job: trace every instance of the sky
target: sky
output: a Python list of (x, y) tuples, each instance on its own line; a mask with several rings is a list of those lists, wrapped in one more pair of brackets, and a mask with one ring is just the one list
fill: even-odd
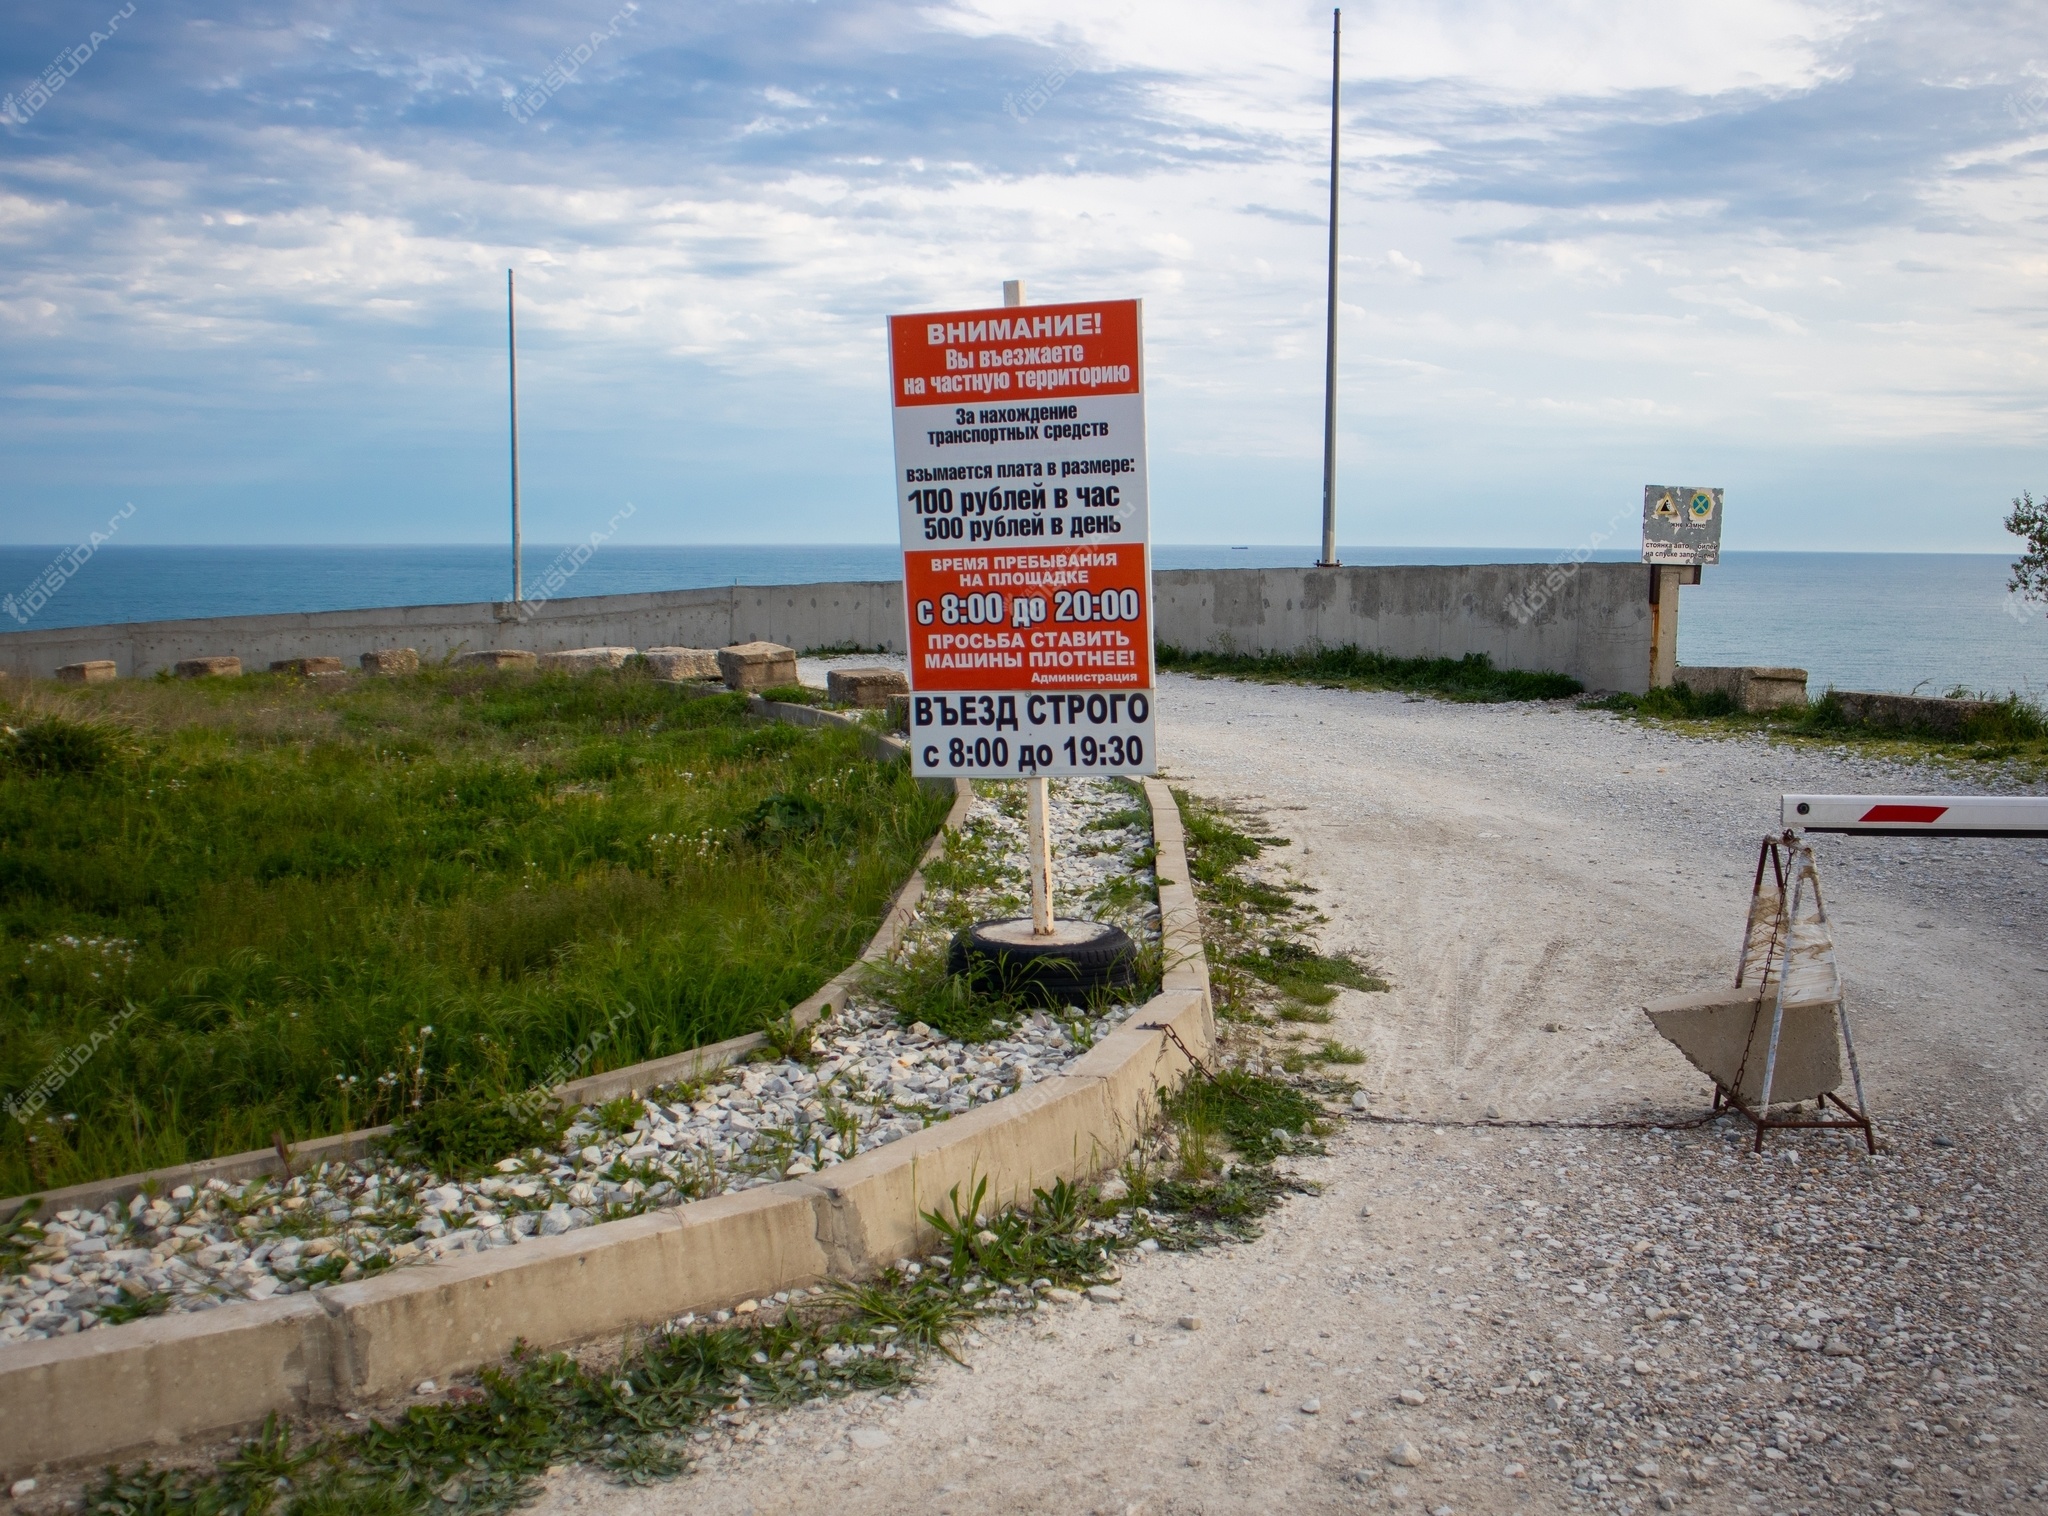
[[(72, 543), (116, 520), (122, 543), (457, 543), (501, 540), (507, 511), (504, 271), (520, 281), (522, 488), (529, 541), (580, 540), (632, 504), (620, 542), (882, 542), (894, 536), (883, 317), (995, 303), (1012, 277), (1036, 300), (1143, 297), (1155, 539), (1191, 543), (1311, 543), (1319, 532), (1330, 36), (1327, 8), (1188, 0), (704, 0), (531, 4), (15, 0), (0, 25), (0, 543)], [(1339, 536), (1351, 543), (1630, 548), (1645, 483), (1723, 486), (1729, 548), (2010, 551), (2000, 523), (2010, 496), (2048, 480), (2048, 5), (1747, 0), (1660, 7), (1629, 0), (1385, 0), (1345, 13), (1340, 334)]]

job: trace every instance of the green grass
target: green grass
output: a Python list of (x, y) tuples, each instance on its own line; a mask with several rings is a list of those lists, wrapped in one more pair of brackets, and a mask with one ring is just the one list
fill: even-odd
[(0, 1124), (0, 1193), (16, 1193), (309, 1137), (391, 1120), (440, 1095), (486, 1100), (761, 1028), (855, 957), (946, 810), (896, 766), (863, 758), (857, 732), (752, 722), (740, 696), (693, 697), (634, 671), (577, 676), (428, 669), (404, 679), (133, 681), (78, 690), (38, 684), (0, 699), (0, 934), (0, 1097), (57, 1085), (45, 1109)]
[(1990, 709), (1969, 716), (1959, 732), (1860, 723), (1851, 719), (1831, 690), (1806, 706), (1743, 714), (1725, 692), (1697, 693), (1683, 682), (1640, 695), (1616, 693), (1583, 703), (1585, 708), (1605, 710), (1645, 720), (1681, 724), (1703, 733), (1759, 733), (1784, 742), (1853, 746), (1876, 756), (1958, 763), (2009, 763), (2034, 772), (2048, 771), (2048, 711), (2015, 693), (2000, 697), (1955, 690), (1949, 696), (1989, 701)]
[[(1173, 791), (1183, 820), (1189, 868), (1197, 895), (1217, 1014), (1226, 1021), (1269, 1024), (1268, 1010), (1275, 997), (1272, 979), (1286, 978), (1289, 984), (1332, 1000), (1335, 991), (1324, 992), (1318, 981), (1321, 974), (1350, 975), (1355, 969), (1348, 959), (1325, 959), (1297, 940), (1309, 909), (1298, 897), (1309, 892), (1305, 886), (1250, 878), (1244, 870), (1272, 847), (1286, 846), (1288, 839), (1249, 832), (1224, 808), (1177, 789)], [(1328, 1014), (1283, 993), (1277, 1013), (1289, 1020), (1329, 1020)], [(1359, 984), (1366, 989), (1380, 981)]]
[(461, 1400), (416, 1406), (360, 1431), (301, 1439), (275, 1418), (235, 1454), (211, 1468), (109, 1470), (82, 1507), (93, 1516), (360, 1516), (463, 1510), (505, 1512), (534, 1498), (540, 1476), (557, 1463), (582, 1462), (604, 1467), (621, 1484), (642, 1484), (684, 1473), (690, 1432), (737, 1407), (785, 1407), (821, 1395), (900, 1389), (912, 1381), (920, 1353), (942, 1342), (970, 1313), (942, 1282), (907, 1281), (892, 1275), (849, 1309), (844, 1299), (774, 1321), (649, 1336), (609, 1363), (587, 1364), (562, 1354), (520, 1356), (482, 1373), (480, 1387)]
[(1158, 668), (1202, 676), (1227, 677), (1264, 682), (1308, 683), (1327, 688), (1406, 691), (1462, 702), (1498, 702), (1560, 699), (1583, 692), (1583, 685), (1573, 677), (1553, 672), (1497, 669), (1486, 654), (1469, 654), (1461, 658), (1401, 658), (1348, 645), (1293, 654), (1246, 654), (1190, 651), (1161, 642), (1156, 651)]
[(1277, 938), (1265, 942), (1257, 951), (1235, 955), (1233, 963), (1295, 1001), (1310, 1006), (1323, 1006), (1335, 999), (1339, 987), (1372, 992), (1388, 990), (1389, 984), (1347, 955), (1321, 955), (1300, 942)]
[(1234, 1151), (1251, 1162), (1262, 1163), (1294, 1150), (1297, 1143), (1325, 1131), (1326, 1123), (1320, 1101), (1288, 1081), (1235, 1068), (1217, 1070), (1213, 1078), (1192, 1077), (1165, 1104), (1169, 1120), (1220, 1133)]

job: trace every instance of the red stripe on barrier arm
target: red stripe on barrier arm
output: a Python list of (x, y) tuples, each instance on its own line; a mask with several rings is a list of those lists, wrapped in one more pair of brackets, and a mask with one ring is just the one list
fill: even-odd
[(1939, 820), (1950, 809), (1943, 805), (1880, 804), (1872, 807), (1858, 819), (1861, 823), (1874, 824), (1889, 823), (1893, 824), (1906, 823), (1930, 824)]

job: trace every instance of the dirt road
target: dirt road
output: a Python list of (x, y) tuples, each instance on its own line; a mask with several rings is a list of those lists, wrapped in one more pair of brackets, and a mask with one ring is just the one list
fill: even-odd
[[(1754, 1161), (1729, 1125), (1669, 1132), (1353, 1124), (1299, 1169), (1324, 1189), (1285, 1207), (1260, 1243), (1130, 1265), (1122, 1305), (1057, 1307), (976, 1342), (903, 1403), (860, 1400), (792, 1413), (706, 1444), (698, 1472), (674, 1484), (624, 1491), (583, 1470), (553, 1478), (541, 1510), (772, 1512), (1547, 1510), (2048, 1510), (2048, 1382), (2041, 1364), (2042, 1106), (2048, 1093), (2048, 847), (2030, 842), (1868, 840), (1820, 845), (1868, 1086), (1890, 1150), (1874, 1161), (1837, 1135), (1799, 1134)], [(1700, 1114), (1708, 1088), (1630, 1007), (1647, 996), (1710, 986), (1729, 976), (1756, 846), (1783, 790), (1926, 790), (1953, 782), (1844, 756), (1675, 737), (1566, 707), (1490, 707), (1168, 678), (1161, 745), (1176, 783), (1260, 810), (1328, 916), (1324, 946), (1365, 956), (1395, 985), (1386, 995), (1344, 994), (1333, 1033), (1366, 1049), (1374, 1111), (1458, 1120)]]

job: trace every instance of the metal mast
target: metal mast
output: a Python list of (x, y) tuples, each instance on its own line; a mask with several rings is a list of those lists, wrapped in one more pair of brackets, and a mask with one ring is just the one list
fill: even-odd
[(512, 601), (516, 607), (523, 599), (516, 361), (516, 328), (514, 304), (515, 289), (513, 269), (507, 269), (507, 306), (510, 454), (511, 551), (512, 559)]
[(1341, 70), (1341, 9), (1333, 9), (1333, 26), (1329, 230), (1328, 253), (1322, 540), (1322, 552), (1316, 566), (1338, 567), (1335, 498), (1337, 379), (1339, 196), (1339, 138)]

